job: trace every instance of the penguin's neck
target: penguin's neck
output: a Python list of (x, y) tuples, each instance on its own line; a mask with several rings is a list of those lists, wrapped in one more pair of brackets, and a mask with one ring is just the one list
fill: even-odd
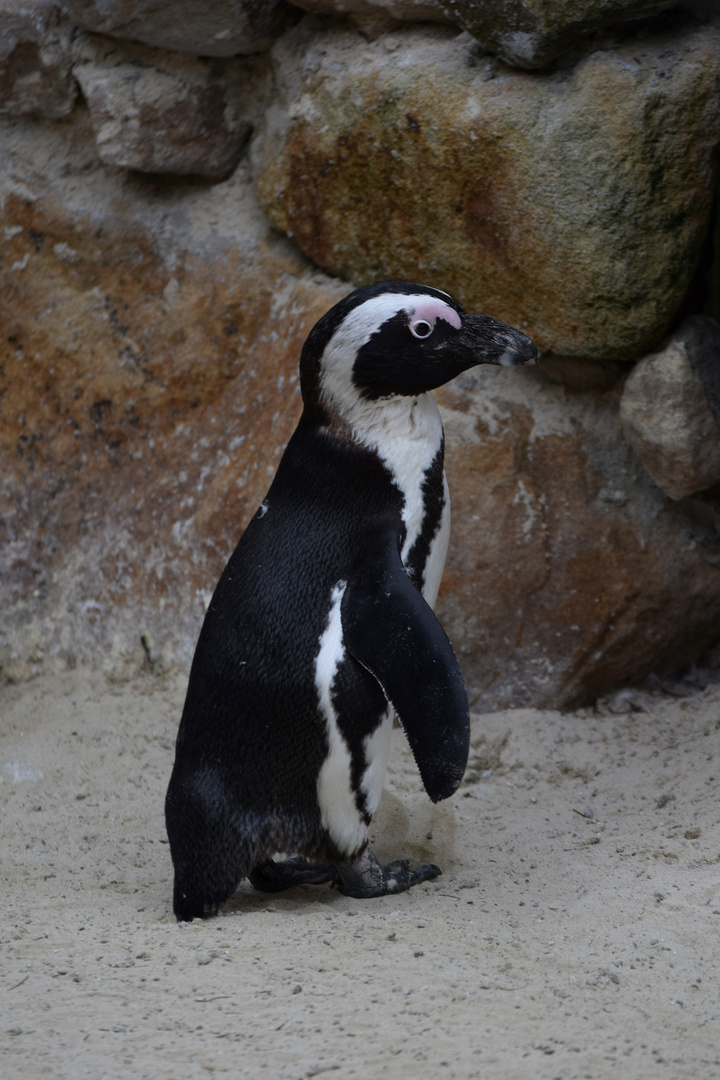
[(442, 444), (443, 432), (439, 411), (436, 402), (430, 393), (423, 393), (414, 397), (400, 396), (376, 400), (357, 398), (350, 406), (346, 404), (341, 413), (333, 409), (328, 410), (328, 420), (327, 427), (348, 440), (374, 451), (384, 460), (408, 454), (425, 458), (429, 453), (431, 462)]
[[(342, 436), (376, 454), (385, 466), (393, 483), (403, 497), (402, 518), (405, 530), (401, 556), (405, 563), (423, 529), (427, 512), (425, 485), (433, 470), (439, 470), (443, 491), (442, 521), (449, 527), (449, 506), (443, 466), (443, 429), (438, 407), (430, 392), (413, 397), (397, 397), (375, 401), (359, 399), (351, 412), (342, 418)], [(444, 528), (437, 560), (431, 559), (434, 568), (427, 568), (433, 580), (429, 582), (429, 602), (433, 604), (444, 563), (447, 540)], [(436, 526), (441, 529), (441, 520)]]

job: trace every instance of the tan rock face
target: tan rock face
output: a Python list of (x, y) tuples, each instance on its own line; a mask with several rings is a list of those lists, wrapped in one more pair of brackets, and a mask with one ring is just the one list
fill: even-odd
[(4, 178), (1, 237), (2, 355), (0, 362), (0, 627), (0, 667), (5, 678), (29, 674), (36, 663), (96, 662), (118, 671), (143, 659), (142, 637), (150, 660), (188, 666), (209, 594), (241, 531), (262, 498), (300, 410), (296, 374), (300, 346), (311, 325), (347, 288), (309, 274), (287, 245), (272, 239), (241, 170), (232, 182), (211, 187), (178, 181), (171, 189), (96, 167), (91, 131), (77, 123), (60, 131), (48, 126), (39, 142), (34, 129), (17, 124), (0, 149), (12, 166)]
[(460, 26), (471, 33), (482, 45), (498, 55), (509, 64), (522, 68), (543, 67), (564, 53), (587, 34), (600, 28), (658, 12), (673, 5), (674, 0), (441, 0), (444, 11)]
[[(4, 678), (22, 677), (44, 664), (99, 663), (116, 672), (175, 663), (187, 669), (209, 595), (242, 529), (262, 498), (300, 411), (297, 366), (302, 341), (315, 321), (347, 288), (312, 271), (291, 245), (274, 234), (255, 201), (247, 163), (241, 162), (231, 179), (211, 186), (182, 179), (168, 182), (100, 165), (90, 118), (82, 104), (62, 123), (13, 121), (0, 135), (0, 330), (0, 669)], [(573, 378), (574, 393), (538, 373), (479, 368), (442, 392), (454, 513), (453, 539), (438, 611), (459, 654), (477, 706), (577, 704), (655, 670), (674, 669), (716, 640), (720, 607), (720, 511), (713, 491), (674, 504), (661, 493), (623, 437), (618, 416), (618, 365), (567, 360), (554, 357), (551, 377)], [(422, 135), (430, 163), (419, 179), (431, 181), (448, 133), (401, 98), (384, 98), (377, 93), (376, 115), (403, 119), (393, 136), (400, 160), (423, 161), (412, 140)], [(326, 108), (332, 82), (322, 57), (306, 50), (294, 123), (311, 124), (321, 150), (324, 136), (313, 108)], [(432, 215), (446, 204), (426, 200), (421, 226), (404, 223), (399, 207), (413, 207), (409, 178), (400, 200), (388, 174), (360, 172), (382, 186), (394, 208), (385, 225), (407, 241), (441, 235)], [(448, 289), (453, 265), (425, 262), (421, 278)], [(484, 123), (505, 114), (505, 97), (518, 88), (514, 82), (483, 106)], [(453, 45), (442, 31), (423, 31), (432, 55)], [(635, 314), (643, 312), (642, 273), (666, 273), (656, 264), (637, 270)], [(482, 157), (473, 158), (482, 190), (492, 190), (493, 175)], [(566, 295), (547, 293), (548, 311), (559, 327)], [(709, 139), (702, 106), (693, 120), (695, 140)], [(317, 234), (325, 245), (327, 202), (317, 203)], [(701, 41), (687, 62), (712, 72)], [(346, 97), (344, 109), (357, 109), (361, 133), (366, 97)], [(525, 311), (507, 270), (505, 302)], [(362, 236), (347, 203), (346, 229), (358, 243)], [(503, 313), (471, 299), (476, 283), (467, 275), (469, 307)], [(678, 199), (673, 222), (681, 234), (687, 204)], [(392, 266), (396, 275), (419, 267), (419, 245), (407, 266)], [(570, 274), (564, 291), (578, 304), (581, 290)], [(365, 164), (379, 161), (374, 143), (364, 142)], [(510, 214), (501, 183), (493, 205)], [(478, 120), (467, 131), (492, 146)], [(670, 82), (678, 46), (669, 44), (667, 59)], [(589, 58), (616, 70), (617, 56)], [(455, 84), (477, 75), (457, 67)], [(364, 160), (354, 145), (344, 163)], [(316, 59), (317, 96), (308, 91)], [(654, 189), (662, 195), (665, 176), (657, 174)], [(616, 155), (620, 176), (631, 164)], [(695, 188), (682, 196), (696, 207)], [(562, 79), (551, 93), (569, 93)], [(537, 77), (512, 75), (535, 86)], [(568, 140), (568, 112), (560, 110)], [(356, 35), (341, 38), (357, 49)], [(510, 229), (503, 244), (518, 242)], [(312, 183), (303, 197), (312, 206)]]
[(323, 268), (359, 284), (385, 276), (439, 282), (470, 309), (480, 310), (525, 329), (542, 349), (564, 356), (606, 361), (641, 356), (660, 338), (684, 296), (707, 231), (711, 209), (714, 153), (720, 137), (720, 30), (717, 24), (636, 40), (586, 55), (571, 71), (528, 75), (476, 56), (462, 38), (442, 28), (409, 27), (371, 42), (338, 28), (311, 39), (302, 24), (283, 38), (274, 51), (280, 96), (254, 149), (257, 194), (270, 219)]
[(530, 704), (570, 707), (592, 700), (609, 688), (636, 682), (652, 671), (673, 670), (697, 657), (717, 638), (720, 609), (720, 508), (716, 499), (679, 510), (652, 484), (622, 434), (617, 413), (617, 392), (572, 394), (542, 378), (543, 373), (477, 369), (439, 392), (446, 432), (448, 477), (453, 500), (453, 524), (450, 553), (437, 609), (455, 647), (479, 709), (491, 709)]
[[(242, 165), (233, 180), (210, 187), (179, 181), (172, 187), (100, 168), (94, 158), (91, 132), (79, 109), (72, 124), (46, 128), (40, 142), (29, 125), (17, 124), (1, 145), (13, 165), (4, 178), (0, 395), (1, 480), (0, 659), (3, 677), (21, 677), (42, 665), (92, 662), (117, 672), (174, 663), (187, 669), (209, 595), (241, 531), (263, 497), (300, 410), (296, 368), (302, 342), (314, 321), (346, 291), (344, 285), (309, 274), (287, 244), (273, 238), (254, 202)], [(478, 706), (575, 704), (658, 667), (678, 665), (716, 638), (720, 609), (720, 575), (713, 503), (704, 503), (705, 525), (663, 498), (623, 439), (617, 415), (617, 392), (571, 394), (539, 374), (480, 368), (441, 392), (454, 520), (450, 555), (438, 611), (454, 644)]]
[(685, 322), (661, 352), (646, 357), (637, 364), (627, 380), (621, 401), (620, 414), (626, 434), (648, 472), (665, 493), (674, 499), (682, 499), (720, 482), (720, 327), (712, 319), (696, 317)]
[(283, 0), (183, 0), (170, 3), (165, 0), (63, 0), (64, 6), (75, 23), (85, 29), (170, 50), (203, 56), (230, 56), (268, 51), (277, 36), (297, 17), (297, 11)]
[(71, 50), (72, 26), (66, 21), (57, 5), (43, 0), (5, 0), (0, 9), (0, 115), (18, 116), (29, 115), (59, 118), (67, 116), (74, 107), (77, 95), (77, 87), (71, 75)]
[(98, 152), (103, 163), (152, 173), (193, 174), (212, 179), (221, 179), (229, 175), (238, 163), (250, 131), (244, 95), (242, 63), (201, 60), (142, 46), (119, 44), (108, 38), (84, 35), (75, 46), (76, 63), (73, 70), (89, 106)]

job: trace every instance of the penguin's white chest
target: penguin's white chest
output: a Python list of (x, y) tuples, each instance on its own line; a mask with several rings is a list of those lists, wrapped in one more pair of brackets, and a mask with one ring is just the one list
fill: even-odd
[[(429, 508), (428, 493), (428, 479), (443, 445), (443, 429), (438, 407), (432, 395), (426, 393), (411, 401), (404, 399), (384, 403), (378, 408), (376, 422), (363, 432), (363, 441), (376, 452), (388, 469), (403, 498), (402, 518), (406, 531), (401, 554), (405, 564), (424, 527)], [(449, 493), (443, 469), (442, 477), (443, 499), (440, 521), (432, 538), (424, 573), (423, 596), (432, 607), (435, 603), (446, 560), (450, 526), (450, 508)]]
[[(428, 509), (428, 476), (437, 464), (443, 443), (443, 429), (436, 403), (428, 393), (412, 401), (384, 402), (365, 417), (360, 440), (378, 455), (385, 465), (403, 498), (402, 518), (405, 530), (401, 556), (405, 564), (423, 530)], [(320, 640), (315, 667), (315, 679), (320, 709), (326, 723), (328, 753), (318, 776), (317, 793), (322, 823), (339, 849), (353, 855), (367, 842), (367, 827), (359, 810), (351, 778), (351, 756), (338, 725), (332, 692), (336, 674), (345, 657), (341, 617), (341, 603), (347, 582), (338, 581), (332, 592), (327, 623)], [(390, 748), (393, 714), (389, 704), (375, 731), (365, 739), (363, 750), (365, 765), (360, 784), (364, 804), (369, 815), (374, 814), (381, 796)], [(423, 594), (430, 606), (434, 604), (445, 564), (450, 524), (449, 496), (443, 469), (442, 480), (443, 496), (439, 520), (430, 544), (424, 571)]]

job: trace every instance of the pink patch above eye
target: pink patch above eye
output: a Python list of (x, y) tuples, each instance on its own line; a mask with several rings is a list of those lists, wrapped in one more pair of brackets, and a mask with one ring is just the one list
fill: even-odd
[(460, 317), (451, 307), (439, 299), (434, 298), (430, 298), (426, 301), (421, 303), (413, 310), (412, 321), (423, 320), (429, 323), (433, 328), (437, 319), (442, 319), (450, 324), (456, 329), (460, 329), (462, 325)]

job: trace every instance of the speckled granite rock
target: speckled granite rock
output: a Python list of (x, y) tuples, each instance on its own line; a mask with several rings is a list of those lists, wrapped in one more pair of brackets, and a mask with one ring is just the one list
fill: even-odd
[(74, 46), (76, 63), (73, 69), (88, 104), (100, 160), (107, 164), (154, 173), (193, 174), (212, 179), (224, 178), (236, 167), (250, 131), (241, 61), (202, 60), (143, 46), (118, 43), (107, 37), (84, 35)]
[(353, 16), (365, 20), (380, 19), (385, 18), (392, 21), (420, 21), (451, 22), (452, 18), (443, 11), (442, 0), (292, 0), (290, 1), (307, 12)]
[(621, 418), (628, 438), (655, 482), (673, 499), (681, 499), (720, 482), (720, 327), (714, 320), (697, 316), (686, 321), (660, 352), (646, 357), (635, 366), (626, 383), (620, 406)]
[(2, 175), (0, 285), (3, 307), (0, 365), (0, 666), (4, 677), (23, 677), (39, 667), (90, 662), (121, 672), (142, 662), (144, 649), (153, 662), (188, 665), (209, 594), (240, 531), (261, 500), (298, 413), (297, 356), (312, 322), (347, 289), (311, 272), (285, 242), (274, 237), (258, 209), (242, 164), (231, 181), (212, 186), (177, 180), (171, 186), (98, 166), (90, 127), (79, 109), (71, 129), (47, 126), (38, 140), (35, 127), (19, 123), (0, 134), (0, 155), (12, 166)]
[(586, 35), (601, 28), (661, 11), (673, 5), (676, 0), (440, 0), (442, 6), (452, 20), (469, 32), (485, 47), (512, 65), (523, 68), (543, 67), (566, 52)]
[(57, 5), (46, 0), (4, 0), (0, 7), (0, 115), (18, 116), (31, 115), (57, 119), (68, 115), (74, 107), (77, 94), (77, 87), (71, 75), (71, 48), (72, 26), (64, 18)]
[(464, 303), (526, 329), (541, 348), (562, 356), (604, 361), (634, 358), (648, 351), (661, 338), (684, 297), (706, 235), (711, 213), (716, 149), (720, 140), (720, 22), (702, 26), (689, 22), (682, 29), (634, 39), (587, 54), (574, 67), (549, 74), (514, 72), (488, 57), (478, 57), (464, 37), (442, 27), (407, 27), (369, 42), (354, 32), (335, 28), (319, 35), (302, 24), (282, 38), (274, 51), (279, 96), (254, 147), (257, 193), (269, 218), (321, 267), (356, 283), (391, 276), (423, 281), (438, 280)]
[[(347, 288), (310, 271), (287, 243), (273, 234), (255, 202), (244, 162), (229, 181), (210, 186), (184, 181), (162, 183), (98, 165), (87, 114), (77, 109), (72, 122), (38, 129), (19, 121), (1, 136), (0, 150), (12, 166), (2, 179), (0, 291), (4, 304), (0, 389), (0, 667), (4, 678), (20, 678), (44, 667), (89, 661), (119, 675), (143, 665), (188, 667), (207, 600), (239, 533), (261, 500), (300, 411), (296, 368), (302, 341), (313, 323)], [(571, 393), (537, 373), (480, 368), (441, 392), (455, 524), (438, 612), (454, 642), (478, 707), (583, 702), (659, 667), (691, 658), (716, 637), (720, 606), (720, 543), (711, 521), (702, 526), (659, 491), (623, 438), (617, 408), (619, 391)]]
[(229, 56), (262, 52), (270, 48), (273, 41), (297, 16), (297, 10), (282, 0), (183, 0), (171, 3), (165, 0), (61, 0), (72, 20), (84, 29), (167, 49), (202, 56)]
[(720, 616), (720, 499), (673, 504), (651, 481), (623, 435), (617, 411), (619, 391), (572, 393), (543, 379), (542, 367), (532, 372), (475, 369), (439, 393), (446, 430), (448, 473), (454, 508), (452, 539), (438, 612), (460, 658), (478, 708), (491, 709), (531, 704), (571, 707), (593, 700), (609, 688), (636, 683), (652, 671), (672, 671), (700, 656), (717, 639)]

